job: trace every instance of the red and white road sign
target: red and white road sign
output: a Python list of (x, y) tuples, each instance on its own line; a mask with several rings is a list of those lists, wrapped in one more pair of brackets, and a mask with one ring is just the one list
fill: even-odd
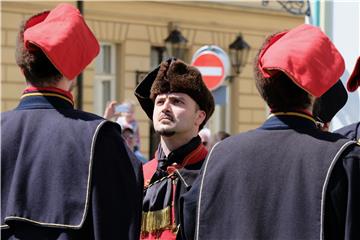
[(208, 88), (210, 89), (208, 90), (214, 90), (220, 86), (223, 82), (226, 76), (225, 75), (225, 68), (224, 63), (219, 55), (212, 51), (204, 51), (194, 58), (191, 65), (197, 67), (201, 73), (202, 75), (203, 80)]

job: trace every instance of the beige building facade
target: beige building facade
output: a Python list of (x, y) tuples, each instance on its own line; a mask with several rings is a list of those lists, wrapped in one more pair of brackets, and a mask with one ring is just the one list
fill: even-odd
[[(187, 55), (184, 60), (189, 63), (193, 54), (201, 47), (205, 45), (216, 45), (227, 51), (229, 44), (235, 40), (239, 32), (251, 47), (247, 64), (241, 74), (224, 83), (227, 87), (227, 103), (222, 106), (217, 106), (215, 113), (211, 119), (208, 126), (212, 131), (225, 130), (233, 134), (258, 127), (265, 120), (268, 109), (256, 90), (252, 71), (254, 58), (264, 39), (268, 34), (296, 26), (304, 22), (304, 16), (295, 16), (286, 12), (274, 3), (266, 7), (261, 5), (261, 1), (225, 3), (217, 2), (179, 2), (169, 1), (165, 2), (113, 1), (108, 2), (100, 1), (84, 1), (83, 10), (86, 21), (95, 34), (101, 44), (101, 54), (86, 69), (83, 74), (83, 110), (96, 113), (102, 115), (105, 106), (108, 101), (113, 99), (118, 101), (131, 100), (137, 102), (133, 92), (136, 85), (141, 79), (142, 73), (150, 71), (167, 54), (163, 52), (164, 40), (169, 35), (169, 26), (176, 26), (188, 41), (187, 46)], [(15, 108), (25, 87), (24, 78), (16, 64), (14, 55), (17, 33), (20, 23), (29, 16), (40, 11), (53, 8), (60, 2), (1, 2), (1, 111), (5, 111)], [(141, 150), (147, 155), (150, 149), (150, 133), (151, 123), (137, 104), (136, 109), (136, 117), (139, 122), (141, 141)], [(70, 3), (76, 6), (76, 0)], [(76, 88), (73, 93), (76, 100)]]

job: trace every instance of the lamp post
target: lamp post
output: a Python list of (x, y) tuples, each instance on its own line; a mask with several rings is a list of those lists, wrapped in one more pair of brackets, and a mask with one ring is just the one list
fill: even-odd
[(168, 37), (164, 40), (167, 53), (168, 57), (175, 57), (184, 60), (186, 49), (186, 45), (188, 41), (177, 28), (178, 27), (173, 27), (170, 32)]
[[(77, 77), (77, 109), (82, 110), (83, 106), (83, 73), (81, 72)], [(83, 15), (83, 1), (77, 1), (77, 7), (82, 15)]]
[(232, 67), (233, 70), (238, 76), (241, 72), (242, 68), (246, 65), (249, 54), (250, 47), (248, 43), (245, 42), (242, 36), (242, 34), (239, 34), (235, 40), (229, 46), (229, 54)]

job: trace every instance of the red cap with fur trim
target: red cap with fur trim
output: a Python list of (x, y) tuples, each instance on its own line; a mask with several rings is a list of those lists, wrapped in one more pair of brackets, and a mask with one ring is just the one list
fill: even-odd
[(345, 69), (345, 64), (342, 56), (328, 37), (317, 27), (305, 24), (302, 24), (294, 29), (276, 34), (260, 52), (258, 63), (258, 67), (265, 78), (271, 77), (278, 71), (282, 71), (296, 84), (310, 94), (317, 97), (321, 96), (335, 84), (343, 73)]
[(39, 47), (58, 70), (67, 78), (71, 80), (81, 73), (86, 66), (96, 57), (99, 52), (99, 44), (97, 40), (86, 24), (78, 9), (71, 5), (63, 3), (65, 4), (60, 4), (54, 9), (49, 12), (45, 12), (29, 19), (25, 24), (24, 39), (24, 44), (27, 49), (31, 50), (31, 43)]
[(351, 92), (353, 92), (357, 90), (357, 89), (360, 85), (360, 57), (358, 57), (358, 58), (353, 71), (350, 77), (347, 82), (347, 90)]

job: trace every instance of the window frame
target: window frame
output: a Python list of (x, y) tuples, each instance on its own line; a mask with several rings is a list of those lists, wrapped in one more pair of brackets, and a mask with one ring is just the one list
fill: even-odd
[[(108, 42), (100, 42), (100, 51), (99, 55), (96, 59), (95, 67), (94, 86), (94, 112), (99, 115), (102, 116), (106, 107), (107, 102), (103, 102), (104, 97), (104, 93), (103, 82), (110, 82), (110, 92), (109, 101), (116, 99), (116, 63), (117, 65), (116, 58), (116, 45), (112, 43)], [(103, 64), (105, 63), (102, 52), (103, 46), (110, 46), (110, 73), (98, 72), (99, 69), (104, 70), (105, 68)], [(102, 64), (99, 68), (98, 64)]]

